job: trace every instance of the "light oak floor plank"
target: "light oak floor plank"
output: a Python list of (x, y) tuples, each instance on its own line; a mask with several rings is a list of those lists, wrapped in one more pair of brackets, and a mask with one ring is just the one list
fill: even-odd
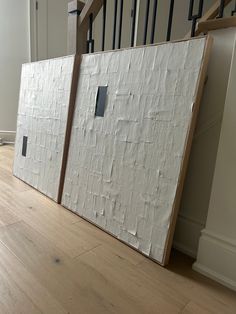
[(0, 314), (24, 314), (28, 313), (33, 314), (47, 313), (54, 314), (64, 314), (68, 313), (54, 297), (50, 294), (46, 288), (42, 286), (39, 282), (22, 264), (15, 255), (10, 252), (1, 242), (0, 245)]
[(152, 314), (181, 313), (185, 314), (208, 313), (236, 313), (236, 293), (198, 274), (191, 269), (193, 260), (174, 250), (171, 257), (170, 265), (166, 268), (161, 267), (81, 218), (57, 204), (19, 180), (12, 176), (13, 146), (2, 146), (0, 150), (0, 314), (36, 314), (40, 313), (51, 314), (57, 313), (78, 314), (106, 314), (110, 313), (119, 314)]

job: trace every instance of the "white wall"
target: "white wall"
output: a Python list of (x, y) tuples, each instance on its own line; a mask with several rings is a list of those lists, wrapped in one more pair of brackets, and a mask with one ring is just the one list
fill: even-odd
[(214, 41), (208, 71), (208, 77), (203, 96), (191, 153), (189, 165), (182, 198), (175, 236), (175, 246), (179, 249), (196, 258), (200, 233), (203, 228), (204, 228), (208, 211), (217, 151), (221, 127), (221, 123), (224, 107), (232, 54), (233, 50), (235, 31), (233, 28), (211, 31)]
[(32, 41), (34, 44), (33, 50), (34, 52), (33, 54), (34, 60), (40, 60), (63, 56), (67, 54), (67, 32), (68, 4), (68, 0), (38, 0), (38, 9), (36, 12), (35, 5), (36, 0), (31, 0), (32, 9), (31, 12), (31, 24), (34, 30)]
[[(16, 131), (16, 120), (20, 82), (21, 64), (30, 61), (29, 25), (29, 0), (1, 0), (0, 5), (0, 40), (1, 44), (0, 53), (0, 130)], [(0, 138), (5, 135), (0, 134)]]
[(235, 190), (236, 168), (235, 164), (236, 156), (236, 143), (234, 137), (235, 131), (236, 105), (235, 107), (236, 93), (236, 28), (234, 28), (234, 37), (232, 41), (234, 45), (234, 51), (232, 61), (223, 119), (214, 177), (207, 220), (206, 227), (202, 232), (197, 261), (194, 266), (196, 270), (218, 281), (235, 290), (236, 290), (236, 228), (235, 224), (236, 220), (236, 197)]

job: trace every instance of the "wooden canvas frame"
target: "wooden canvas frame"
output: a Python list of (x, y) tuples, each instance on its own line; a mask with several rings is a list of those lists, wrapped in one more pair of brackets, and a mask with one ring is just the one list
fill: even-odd
[[(182, 161), (180, 174), (177, 187), (171, 218), (171, 223), (168, 232), (166, 244), (165, 249), (165, 253), (162, 262), (157, 262), (164, 266), (168, 264), (173, 238), (179, 208), (183, 187), (185, 177), (187, 169), (188, 163), (191, 147), (193, 136), (195, 128), (203, 90), (206, 74), (208, 64), (213, 40), (210, 36), (207, 36), (204, 51), (204, 55), (202, 61), (201, 68), (199, 74), (196, 91), (195, 97), (195, 101), (193, 105), (191, 123), (189, 127), (186, 139), (184, 151), (184, 157)], [(102, 228), (93, 222), (95, 225), (113, 236), (113, 235)], [(173, 41), (176, 42), (180, 42), (188, 40), (186, 38), (185, 40)], [(72, 120), (69, 125), (71, 129), (72, 124)], [(91, 222), (91, 221), (84, 217), (82, 218)], [(139, 49), (137, 48), (128, 48), (131, 49)], [(164, 43), (156, 45), (162, 45), (166, 43)], [(194, 38), (189, 40), (196, 40)], [(156, 46), (155, 44), (150, 46)], [(127, 243), (121, 240), (122, 242)]]
[(195, 101), (193, 105), (193, 109), (192, 118), (188, 132), (184, 152), (184, 158), (181, 167), (181, 169), (174, 204), (172, 211), (171, 224), (169, 229), (168, 236), (166, 244), (164, 258), (162, 264), (164, 266), (168, 264), (170, 256), (173, 240), (179, 210), (184, 184), (185, 179), (187, 171), (188, 165), (192, 144), (195, 129), (200, 106), (204, 88), (205, 80), (206, 82), (208, 64), (209, 64), (210, 55), (213, 43), (213, 38), (209, 35), (207, 35), (206, 43), (205, 46), (203, 59), (196, 89)]

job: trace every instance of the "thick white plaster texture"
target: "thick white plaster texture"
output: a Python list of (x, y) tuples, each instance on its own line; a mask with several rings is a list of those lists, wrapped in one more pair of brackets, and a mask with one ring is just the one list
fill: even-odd
[[(171, 217), (184, 151), (185, 142), (192, 115), (192, 107), (195, 100), (196, 89), (204, 52), (205, 38), (187, 41), (97, 54), (83, 55), (78, 86), (75, 112), (62, 202), (64, 206), (81, 215), (130, 245), (159, 262), (162, 262), (170, 224)], [(96, 98), (98, 86), (108, 86), (106, 108), (104, 117), (95, 117)]]
[[(68, 112), (73, 70), (74, 66), (74, 56), (60, 58), (42, 61), (23, 65), (22, 70), (17, 125), (17, 131), (15, 148), (14, 175), (21, 179), (51, 198), (57, 200), (63, 153), (65, 135)], [(27, 152), (26, 157), (22, 156), (22, 150), (23, 136), (28, 136)]]

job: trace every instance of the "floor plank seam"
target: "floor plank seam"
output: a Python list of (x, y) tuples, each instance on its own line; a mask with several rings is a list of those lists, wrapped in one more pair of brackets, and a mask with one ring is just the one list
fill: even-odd
[(86, 254), (103, 245), (104, 244), (98, 244), (98, 245), (90, 249), (83, 252), (72, 258), (74, 260), (75, 260), (81, 256)]

